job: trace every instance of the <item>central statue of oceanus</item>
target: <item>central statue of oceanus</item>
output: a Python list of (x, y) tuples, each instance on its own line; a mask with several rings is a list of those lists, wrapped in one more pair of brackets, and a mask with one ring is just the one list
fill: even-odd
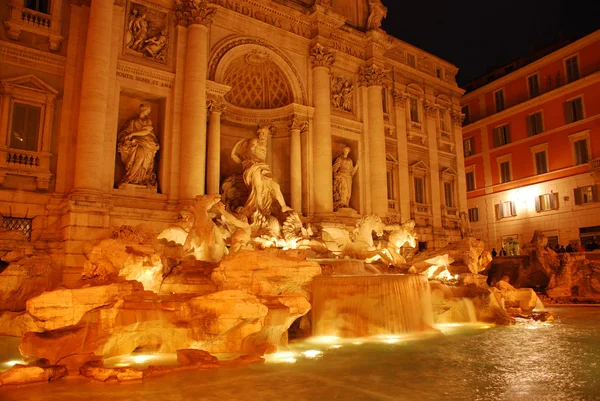
[(249, 218), (253, 219), (256, 212), (265, 217), (269, 216), (273, 213), (284, 213), (292, 209), (286, 205), (286, 204), (279, 185), (274, 179), (270, 166), (266, 163), (267, 153), (267, 144), (270, 127), (262, 126), (257, 129), (256, 137), (238, 141), (231, 153), (232, 159), (243, 166), (243, 178), (245, 185), (249, 188), (250, 193), (241, 213)]

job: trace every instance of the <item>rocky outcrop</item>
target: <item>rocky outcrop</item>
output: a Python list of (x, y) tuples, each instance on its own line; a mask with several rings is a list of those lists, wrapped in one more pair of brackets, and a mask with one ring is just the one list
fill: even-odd
[(0, 269), (0, 311), (11, 311), (15, 312), (24, 311), (26, 300), (43, 292), (57, 287), (61, 277), (61, 273), (54, 262), (50, 254), (45, 251), (36, 250), (32, 244), (27, 240), (22, 232), (14, 231), (0, 231), (0, 262), (8, 266)]
[[(484, 270), (487, 265), (491, 262), (492, 258), (490, 253), (484, 250), (485, 245), (483, 241), (470, 237), (448, 245), (440, 249), (422, 252), (418, 254), (407, 263), (414, 265), (416, 273), (421, 273), (429, 269), (434, 265), (446, 268), (451, 276), (464, 273), (471, 273), (476, 274)], [(445, 270), (441, 269), (440, 273)]]
[(296, 319), (308, 313), (311, 307), (308, 301), (308, 294), (307, 287), (313, 278), (321, 274), (321, 267), (315, 262), (306, 260), (306, 251), (283, 251), (275, 249), (268, 249), (263, 251), (241, 251), (224, 259), (218, 267), (214, 269), (211, 276), (213, 280), (221, 290), (227, 290), (236, 289), (256, 296), (268, 309), (264, 327), (259, 331), (248, 337), (245, 341), (244, 349), (248, 352), (256, 352), (262, 346), (266, 344), (277, 346), (287, 345), (287, 330)]
[(0, 386), (9, 385), (16, 385), (33, 383), (38, 382), (45, 382), (57, 379), (67, 375), (67, 369), (63, 366), (42, 367), (34, 366), (29, 366), (17, 365), (6, 371), (1, 373), (0, 374)]
[(145, 290), (159, 293), (164, 268), (161, 257), (154, 247), (142, 244), (134, 237), (126, 240), (113, 238), (102, 240), (99, 244), (88, 249), (86, 255), (89, 260), (84, 263), (83, 279), (93, 279), (95, 283), (109, 283), (126, 280), (135, 280), (141, 282)]
[(125, 282), (116, 284), (73, 290), (62, 290), (46, 293), (28, 301), (28, 311), (42, 332), (26, 332), (19, 347), (22, 355), (45, 359), (51, 364), (63, 363), (66, 358), (76, 358), (81, 361), (127, 354), (139, 349), (172, 353), (181, 348), (196, 348), (214, 352), (242, 352), (245, 339), (263, 328), (269, 310), (255, 296), (236, 290), (221, 291), (204, 296), (188, 298), (174, 297), (160, 297), (148, 291), (143, 291), (141, 284), (134, 282)]

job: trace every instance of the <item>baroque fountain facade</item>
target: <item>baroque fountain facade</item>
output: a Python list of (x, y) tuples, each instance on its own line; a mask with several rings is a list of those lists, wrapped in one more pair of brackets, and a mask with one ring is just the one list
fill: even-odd
[[(1, 384), (40, 380), (77, 373), (102, 379), (142, 377), (141, 370), (104, 368), (100, 360), (141, 350), (175, 353), (192, 366), (212, 366), (219, 363), (204, 352), (242, 355), (242, 362), (286, 344), (291, 324), (311, 325), (306, 316), (314, 302), (313, 326), (318, 333), (347, 336), (380, 334), (386, 331), (426, 330), (436, 321), (462, 320), (459, 298), (471, 298), (480, 320), (508, 322), (504, 301), (529, 312), (535, 305), (536, 295), (526, 290), (513, 297), (482, 287), (480, 273), (491, 260), (482, 242), (469, 237), (459, 101), (462, 92), (455, 83), (456, 67), (388, 35), (380, 27), (387, 10), (378, 0), (335, 1), (149, 0), (56, 2), (47, 10), (29, 10), (16, 0), (1, 14), (7, 30), (0, 35), (2, 100), (0, 124), (2, 143), (0, 206), (6, 230), (0, 233), (0, 335), (21, 337), (20, 353), (37, 364), (3, 373)], [(349, 310), (342, 301), (367, 294), (373, 309), (390, 301), (390, 293), (423, 307), (409, 313), (396, 303), (377, 316), (358, 325), (351, 315), (338, 325), (335, 308)], [(333, 281), (344, 275), (359, 279), (335, 294), (342, 304), (326, 305)], [(402, 281), (383, 291), (370, 291), (372, 279), (382, 276)], [(440, 282), (430, 291), (427, 279), (466, 284), (456, 288)]]

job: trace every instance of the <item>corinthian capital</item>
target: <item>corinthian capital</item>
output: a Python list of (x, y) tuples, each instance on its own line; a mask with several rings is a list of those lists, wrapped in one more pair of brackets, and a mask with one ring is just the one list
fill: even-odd
[(434, 118), (436, 115), (437, 110), (438, 106), (434, 103), (430, 101), (426, 100), (423, 103), (423, 107), (425, 110), (428, 117), (430, 117)]
[(453, 122), (455, 126), (461, 126), (465, 118), (465, 114), (460, 111), (456, 110), (452, 110), (450, 114)]
[(335, 54), (327, 48), (322, 45), (318, 43), (310, 50), (310, 60), (314, 66), (312, 67), (316, 67), (323, 66), (329, 68), (332, 66), (335, 61)]
[(308, 128), (308, 122), (297, 117), (295, 117), (290, 121), (289, 126), (290, 131), (297, 130), (301, 132), (305, 132)]
[(225, 110), (225, 104), (223, 100), (215, 98), (211, 98), (207, 100), (207, 110), (209, 114), (213, 112), (219, 113), (223, 113)]
[(216, 12), (216, 7), (208, 5), (208, 0), (176, 0), (175, 8), (177, 25), (188, 26), (196, 24), (205, 25), (207, 26), (211, 24), (213, 16)]
[(361, 86), (386, 86), (389, 80), (388, 75), (389, 70), (386, 70), (373, 64), (368, 67), (360, 67), (359, 72), (359, 81)]
[(396, 105), (402, 108), (405, 108), (406, 104), (407, 99), (408, 100), (409, 96), (406, 92), (398, 90), (399, 89), (393, 89), (392, 91), (392, 95), (395, 101)]

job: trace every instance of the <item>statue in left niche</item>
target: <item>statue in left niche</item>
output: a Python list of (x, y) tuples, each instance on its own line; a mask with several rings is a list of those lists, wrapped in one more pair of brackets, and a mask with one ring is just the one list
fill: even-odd
[(120, 183), (121, 184), (133, 184), (153, 188), (157, 188), (157, 179), (154, 169), (154, 162), (155, 156), (160, 147), (150, 118), (148, 118), (151, 111), (151, 107), (143, 104), (139, 106), (139, 116), (129, 121), (126, 126), (118, 135), (118, 142), (117, 149), (121, 156), (121, 159), (125, 167), (125, 174)]

